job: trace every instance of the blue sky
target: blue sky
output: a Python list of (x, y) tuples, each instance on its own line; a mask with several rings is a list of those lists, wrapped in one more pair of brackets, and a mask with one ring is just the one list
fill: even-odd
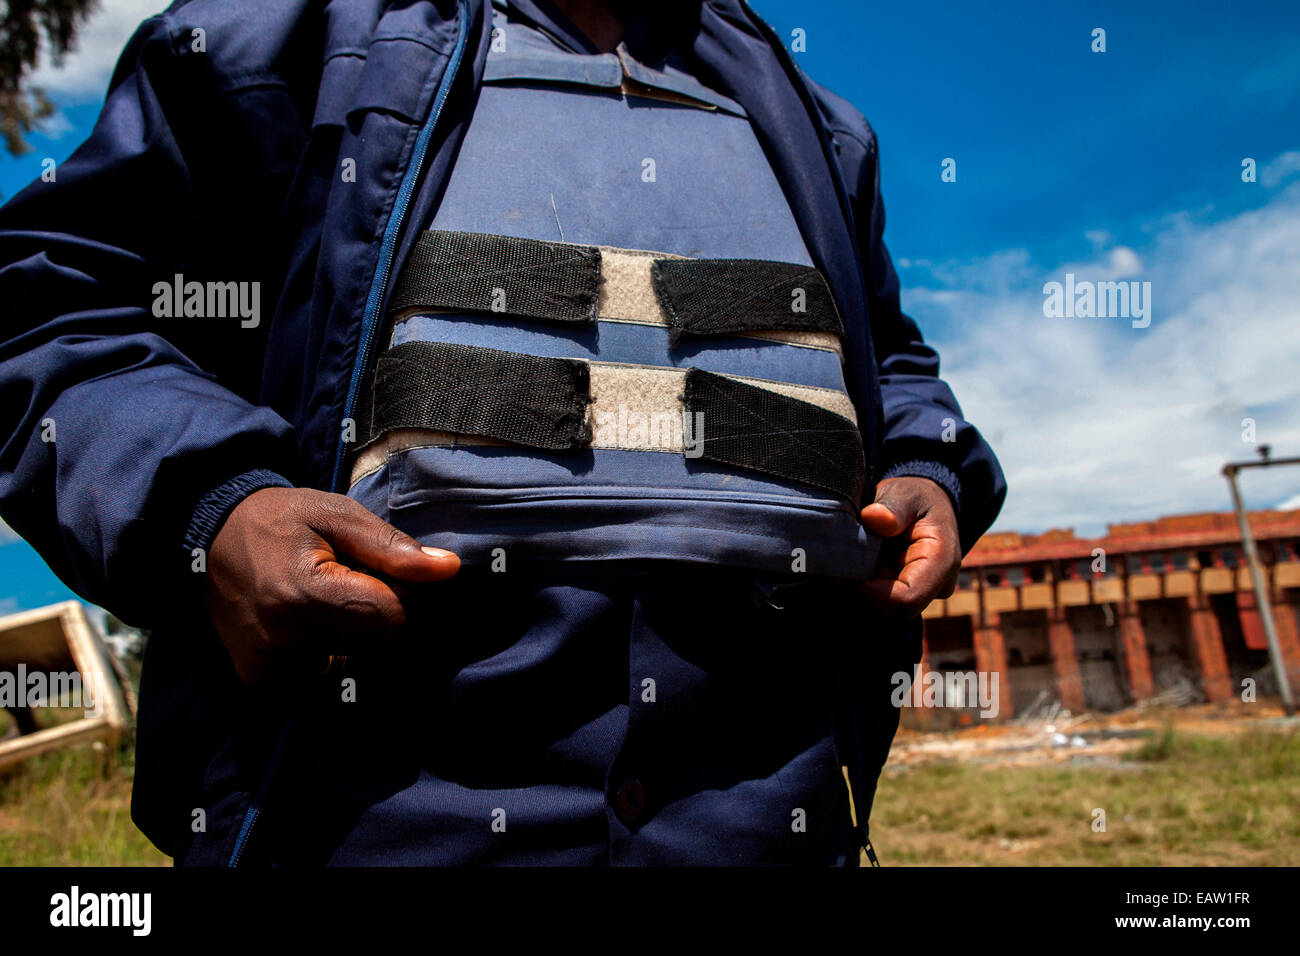
[[(1238, 187), (1241, 157), (1271, 158), (1300, 144), (1300, 6), (1290, 0), (1244, 4), (1150, 0), (1139, 2), (919, 2), (890, 4), (839, 2), (790, 3), (758, 0), (754, 5), (786, 38), (799, 26), (807, 31), (807, 51), (798, 58), (808, 73), (861, 108), (877, 131), (881, 146), (890, 241), (896, 256), (940, 260), (978, 256), (1012, 246), (1028, 246), (1038, 257), (1067, 257), (1088, 252), (1083, 230), (1102, 227), (1131, 242), (1140, 241), (1143, 223), (1170, 211), (1216, 204), (1222, 213), (1259, 200)], [(947, 186), (939, 181), (939, 162), (947, 156), (958, 159), (958, 182)], [(1106, 29), (1107, 52), (1091, 52), (1091, 30)]]
[[(795, 55), (807, 73), (861, 107), (879, 134), (889, 224), (886, 235), (903, 280), (905, 306), (944, 357), (944, 372), (968, 415), (992, 441), (1009, 476), (1011, 491), (998, 528), (1029, 531), (1072, 526), (1081, 533), (1103, 533), (1106, 523), (1229, 506), (1220, 464), (1255, 454), (1243, 437), (1244, 419), (1280, 454), (1300, 454), (1300, 8), (1292, 2), (964, 2), (894, 3), (751, 0), (783, 38), (802, 29), (807, 49)], [(9, 196), (39, 173), (41, 158), (64, 159), (84, 136), (98, 109), (113, 61), (134, 23), (163, 5), (161, 0), (104, 0), (78, 55), (40, 75), (63, 110), (28, 158), (0, 157), (0, 190)], [(1056, 319), (1043, 316), (1043, 285), (1070, 273), (1082, 279), (1151, 282), (1151, 325), (1137, 330), (1123, 319)], [(46, 603), (67, 595), (24, 544), (0, 544), (0, 611)], [(1300, 468), (1249, 475), (1248, 505), (1300, 507)], [(1242, 183), (1242, 159), (1256, 160), (1258, 182)], [(941, 182), (941, 161), (956, 159), (957, 182)], [(1092, 52), (1094, 27), (1106, 30), (1106, 52)]]

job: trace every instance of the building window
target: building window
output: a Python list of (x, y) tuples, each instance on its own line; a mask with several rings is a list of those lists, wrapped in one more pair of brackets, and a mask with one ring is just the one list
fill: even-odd
[(1019, 586), (1024, 584), (1025, 580), (1025, 575), (1023, 567), (1011, 567), (1006, 569), (1005, 576), (1008, 584), (1014, 586)]
[(1041, 564), (1035, 564), (1030, 566), (1029, 573), (1030, 581), (1036, 584), (1043, 583), (1046, 579), (1046, 567)]
[(1002, 576), (998, 570), (989, 570), (985, 576), (985, 581), (989, 586), (996, 587), (1000, 586), (1002, 583)]
[(968, 590), (972, 587), (973, 581), (971, 573), (966, 571), (961, 571), (958, 575), (956, 585), (956, 590)]
[(1240, 562), (1238, 552), (1234, 549), (1220, 549), (1219, 556), (1222, 566), (1229, 568), (1236, 568)]
[(1174, 570), (1185, 571), (1190, 569), (1190, 555), (1185, 552), (1174, 552), (1170, 557), (1170, 562)]
[(1169, 562), (1167, 556), (1161, 553), (1152, 553), (1145, 556), (1144, 561), (1147, 570), (1153, 573), (1162, 573), (1169, 570)]

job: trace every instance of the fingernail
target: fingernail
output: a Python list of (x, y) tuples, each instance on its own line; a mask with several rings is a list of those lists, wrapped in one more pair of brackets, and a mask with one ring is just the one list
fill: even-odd
[(422, 546), (421, 549), (424, 553), (432, 557), (439, 558), (448, 558), (454, 556), (452, 552), (445, 550), (426, 546)]

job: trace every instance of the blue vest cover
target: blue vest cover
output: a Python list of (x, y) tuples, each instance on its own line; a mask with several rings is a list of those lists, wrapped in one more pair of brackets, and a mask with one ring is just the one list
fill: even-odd
[(445, 193), (387, 302), (390, 331), (362, 399), (349, 495), (423, 543), (456, 551), (468, 566), (507, 561), (559, 563), (662, 559), (859, 578), (870, 574), (877, 544), (860, 524), (861, 440), (845, 382), (836, 309), (743, 110), (668, 61), (658, 69), (639, 64), (622, 45), (614, 54), (588, 55), (563, 51), (538, 32), (507, 21), (499, 10), (484, 83)]

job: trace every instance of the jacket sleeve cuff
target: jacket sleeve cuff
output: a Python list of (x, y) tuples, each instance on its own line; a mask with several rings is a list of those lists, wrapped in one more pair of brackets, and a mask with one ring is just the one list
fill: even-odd
[(929, 479), (943, 487), (951, 499), (955, 514), (961, 515), (961, 483), (956, 473), (942, 463), (931, 460), (912, 460), (890, 466), (883, 475), (881, 480), (900, 477), (921, 477)]
[(292, 483), (278, 473), (268, 470), (254, 470), (232, 478), (208, 492), (200, 500), (192, 515), (184, 540), (184, 547), (189, 554), (195, 549), (209, 550), (223, 522), (236, 505), (253, 492), (270, 487), (293, 487)]

